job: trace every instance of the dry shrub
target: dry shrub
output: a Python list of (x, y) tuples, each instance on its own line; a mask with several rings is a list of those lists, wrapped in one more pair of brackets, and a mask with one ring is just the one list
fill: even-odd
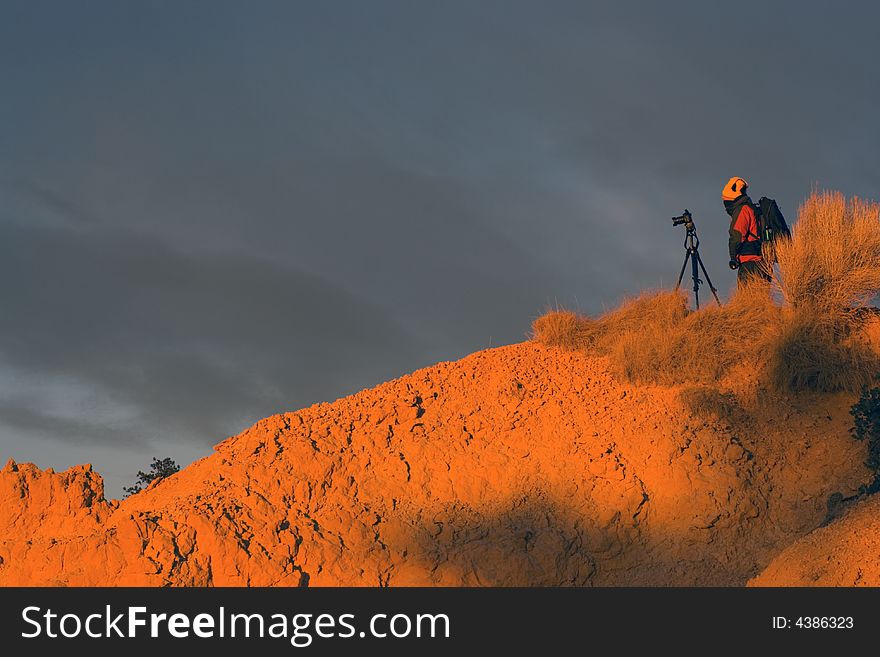
[(550, 313), (534, 322), (534, 338), (544, 343), (576, 349), (587, 348), (609, 357), (614, 372), (632, 381), (663, 384), (708, 383), (716, 381), (743, 363), (752, 365), (768, 383), (781, 392), (814, 391), (857, 391), (875, 379), (880, 369), (880, 318), (864, 307), (880, 289), (880, 206), (855, 199), (847, 201), (840, 193), (813, 193), (800, 209), (791, 240), (782, 241), (776, 250), (779, 265), (773, 281), (783, 305), (775, 304), (768, 285), (758, 281), (737, 292), (725, 306), (710, 305), (689, 313), (685, 291), (645, 293), (594, 320), (567, 311)]
[(780, 242), (776, 249), (779, 271), (776, 281), (785, 301), (793, 308), (809, 308), (815, 311), (835, 314), (850, 308), (867, 305), (880, 288), (880, 205), (855, 198), (848, 200), (838, 192), (814, 192), (799, 209), (798, 220), (792, 227), (792, 239)]
[(588, 328), (592, 323), (590, 319), (572, 311), (564, 310), (554, 310), (546, 313), (535, 320), (532, 325), (532, 338), (548, 346), (560, 347), (573, 350), (588, 346)]
[(756, 341), (761, 340), (780, 312), (773, 304), (765, 286), (757, 284), (740, 291), (726, 306), (708, 306), (696, 312), (687, 311), (687, 295), (684, 291), (646, 293), (625, 302), (619, 308), (593, 320), (568, 311), (553, 311), (537, 319), (533, 325), (533, 335), (536, 340), (550, 346), (561, 346), (573, 349), (588, 348), (610, 357), (612, 369), (626, 379), (639, 382), (672, 384), (699, 381), (714, 381), (731, 367), (759, 351)]
[(687, 298), (683, 292), (660, 291), (652, 292), (648, 291), (638, 296), (624, 301), (619, 308), (609, 312), (596, 320), (591, 337), (592, 345), (605, 354), (613, 351), (632, 337), (645, 332), (657, 336), (658, 345), (675, 331), (675, 327), (687, 316)]
[[(598, 352), (610, 355), (613, 368), (625, 378), (633, 381), (654, 380), (652, 376), (646, 376), (645, 368), (654, 371), (659, 363), (667, 361), (674, 348), (674, 337), (678, 325), (687, 316), (687, 301), (684, 293), (662, 291), (658, 292), (646, 292), (637, 297), (625, 301), (619, 308), (604, 315), (596, 321), (591, 342)], [(652, 340), (642, 339), (643, 335), (652, 335)]]
[(594, 339), (600, 344), (612, 344), (622, 335), (640, 331), (663, 332), (670, 330), (688, 315), (687, 298), (685, 292), (657, 291), (655, 292), (644, 292), (637, 297), (624, 301), (619, 308), (605, 314), (597, 320)]
[(611, 345), (608, 353), (613, 371), (628, 380), (636, 382), (659, 383), (674, 383), (681, 372), (674, 372), (663, 365), (674, 360), (677, 341), (671, 333), (652, 334), (648, 340), (637, 333), (631, 332), (619, 336), (618, 340)]
[(859, 327), (848, 321), (836, 321), (835, 317), (827, 317), (799, 309), (790, 309), (766, 352), (769, 357), (765, 370), (768, 380), (777, 390), (784, 391), (812, 390), (822, 392), (850, 391), (855, 392), (874, 381), (880, 368), (879, 354), (863, 336)]
[[(695, 312), (663, 313), (655, 319), (647, 317), (629, 330), (616, 333), (615, 338), (604, 351), (610, 356), (612, 367), (617, 373), (632, 381), (669, 384), (700, 382), (712, 382), (725, 375), (731, 368), (747, 359), (756, 359), (776, 322), (780, 311), (774, 306), (764, 285), (754, 284), (738, 292), (730, 302), (723, 306), (712, 305)], [(661, 299), (657, 306), (667, 311), (674, 307), (667, 299)], [(683, 305), (686, 299), (684, 292), (677, 295)], [(671, 296), (667, 293), (658, 296)]]
[[(747, 361), (758, 363), (761, 359), (767, 342), (772, 336), (779, 321), (780, 311), (773, 303), (768, 293), (767, 286), (759, 282), (755, 282), (737, 291), (728, 303), (722, 306), (713, 305), (689, 314), (683, 323), (679, 351), (679, 360), (690, 368), (700, 368), (700, 377), (691, 377), (691, 380), (714, 381), (723, 376), (735, 366)], [(679, 372), (675, 382), (686, 382), (686, 373)]]
[(773, 280), (787, 307), (784, 319), (769, 350), (768, 378), (779, 390), (857, 391), (874, 380), (880, 368), (880, 333), (875, 314), (865, 309), (880, 289), (880, 205), (855, 198), (847, 200), (840, 192), (813, 192), (799, 209), (798, 220), (792, 227), (792, 239), (781, 241), (775, 250), (779, 268)]

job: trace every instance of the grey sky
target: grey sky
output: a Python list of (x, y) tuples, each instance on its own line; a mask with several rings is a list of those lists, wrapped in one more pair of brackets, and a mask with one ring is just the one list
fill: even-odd
[(156, 454), (187, 463), (262, 416), (336, 398), (428, 364), (523, 338), (533, 317), (555, 302), (595, 312), (636, 291), (674, 281), (683, 257), (681, 232), (668, 219), (689, 207), (700, 229), (704, 259), (717, 286), (727, 291), (735, 279), (726, 267), (726, 220), (719, 197), (721, 184), (734, 174), (748, 178), (754, 196), (773, 195), (790, 217), (814, 183), (871, 198), (880, 197), (877, 19), (873, 3), (433, 2), (12, 2), (0, 4), (0, 455), (58, 468), (89, 461), (105, 474), (112, 495)]

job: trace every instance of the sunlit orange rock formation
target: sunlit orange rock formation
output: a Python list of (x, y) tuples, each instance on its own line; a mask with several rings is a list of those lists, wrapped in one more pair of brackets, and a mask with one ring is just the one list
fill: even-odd
[(758, 396), (743, 392), (742, 423), (685, 402), (678, 388), (638, 386), (615, 381), (603, 359), (528, 342), (476, 353), (457, 362), (442, 363), (336, 401), (272, 417), (217, 445), (214, 453), (122, 502), (104, 500), (102, 478), (87, 465), (58, 473), (11, 461), (0, 472), (0, 585), (365, 585), (741, 585), (760, 572), (782, 550), (822, 523), (831, 492), (849, 494), (867, 479), (861, 445), (849, 437), (849, 396), (805, 396), (765, 413)]

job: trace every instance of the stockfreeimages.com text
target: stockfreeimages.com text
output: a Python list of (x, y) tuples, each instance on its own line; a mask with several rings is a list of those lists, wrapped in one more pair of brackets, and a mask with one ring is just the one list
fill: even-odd
[(360, 631), (354, 614), (302, 613), (291, 615), (276, 613), (270, 615), (258, 613), (230, 613), (222, 606), (214, 613), (199, 613), (193, 616), (183, 613), (149, 613), (145, 606), (131, 606), (120, 612), (115, 612), (107, 604), (104, 610), (86, 615), (74, 613), (61, 613), (35, 606), (27, 606), (22, 611), (22, 617), (27, 629), (20, 634), (24, 638), (74, 638), (82, 636), (92, 638), (138, 638), (168, 636), (175, 638), (187, 638), (191, 636), (202, 638), (271, 638), (288, 639), (294, 647), (306, 647), (316, 639), (368, 637), (381, 638), (450, 638), (450, 618), (445, 614), (374, 614)]

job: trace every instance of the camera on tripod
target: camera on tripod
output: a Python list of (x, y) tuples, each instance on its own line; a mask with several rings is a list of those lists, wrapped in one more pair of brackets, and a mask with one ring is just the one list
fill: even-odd
[(684, 224), (688, 230), (689, 229), (693, 228), (694, 224), (691, 214), (686, 208), (682, 215), (676, 217), (672, 217), (672, 225), (676, 226)]
[(691, 265), (691, 275), (693, 282), (693, 288), (696, 309), (699, 310), (700, 305), (699, 298), (699, 287), (704, 282), (700, 277), (701, 271), (716, 301), (720, 305), (721, 303), (716, 290), (711, 281), (699, 254), (699, 240), (692, 216), (687, 208), (681, 215), (672, 218), (672, 226), (684, 225), (686, 229), (686, 235), (684, 245), (686, 252), (685, 259), (681, 269), (675, 289), (678, 291), (689, 261)]

